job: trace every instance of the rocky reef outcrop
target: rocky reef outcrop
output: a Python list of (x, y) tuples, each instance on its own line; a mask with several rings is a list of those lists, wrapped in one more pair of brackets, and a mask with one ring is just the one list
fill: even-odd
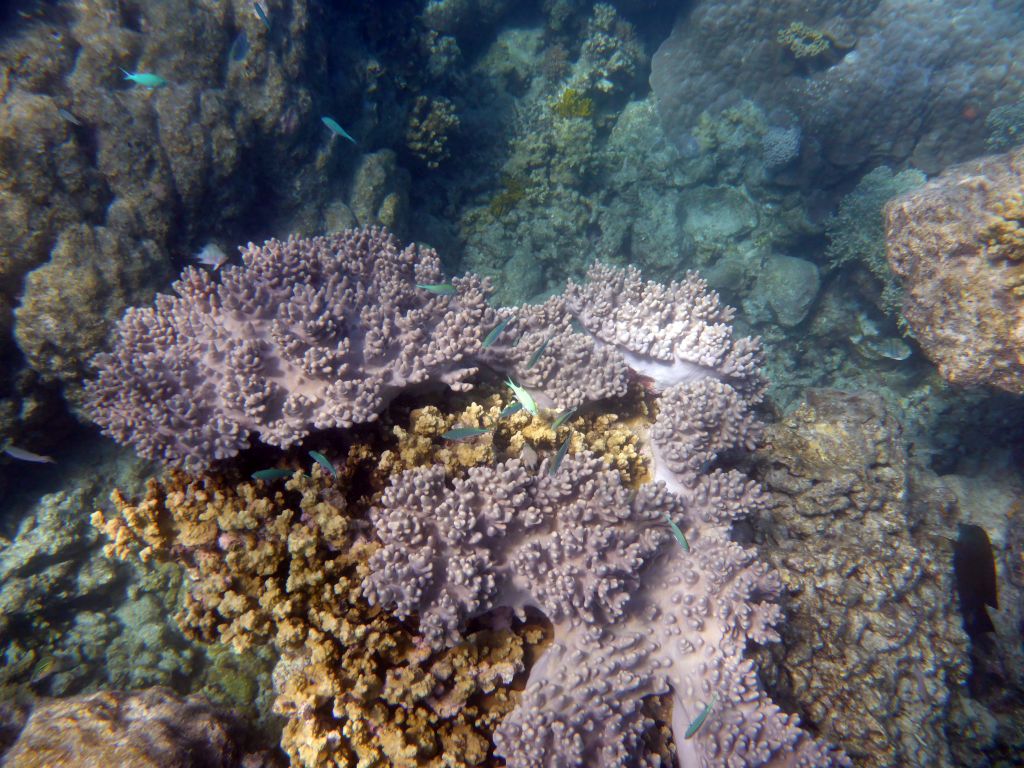
[(886, 208), (887, 260), (904, 289), (903, 313), (921, 347), (950, 382), (968, 386), (991, 385), (1016, 394), (1024, 394), (1024, 179), (1024, 147), (1012, 151), (955, 166), (922, 187), (890, 202)]

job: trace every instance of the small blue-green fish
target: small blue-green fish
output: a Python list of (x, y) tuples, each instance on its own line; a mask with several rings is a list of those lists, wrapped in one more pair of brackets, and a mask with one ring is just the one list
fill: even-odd
[(548, 337), (536, 351), (532, 354), (527, 363), (526, 370), (531, 368), (539, 361), (552, 337)]
[(417, 284), (416, 287), (438, 295), (452, 295), (456, 293), (456, 289), (453, 285), (446, 283), (442, 284)]
[(319, 452), (315, 451), (309, 451), (309, 455), (326, 471), (333, 477), (337, 477), (337, 472), (334, 466), (326, 456)]
[(245, 30), (241, 30), (232, 43), (229, 50), (229, 58), (233, 61), (240, 61), (245, 57), (249, 49), (248, 39)]
[(506, 383), (512, 391), (513, 394), (527, 412), (534, 416), (538, 416), (538, 409), (535, 401), (531, 394), (524, 388), (518, 385), (509, 378)]
[(691, 723), (684, 734), (684, 738), (688, 739), (695, 735), (704, 723), (708, 716), (717, 699), (717, 694), (714, 694), (709, 702), (705, 706), (703, 710), (698, 715)]
[(503, 320), (496, 325), (494, 329), (489, 332), (482, 342), (482, 348), (486, 349), (493, 345), (499, 336), (512, 319), (511, 317), (510, 317)]
[(572, 417), (578, 409), (574, 406), (565, 410), (557, 416), (551, 425), (552, 430), (555, 431)]
[(568, 451), (572, 434), (566, 437), (559, 449), (549, 470), (549, 475), (554, 476), (557, 472)]
[(254, 2), (254, 6), (256, 14), (265, 26), (268, 31), (271, 31), (271, 25), (268, 17), (261, 5), (257, 2)]
[(505, 407), (499, 414), (499, 419), (507, 418), (519, 412), (524, 406), (518, 401)]
[(492, 431), (488, 428), (470, 427), (462, 427), (460, 428), (454, 428), (441, 435), (442, 438), (453, 441), (457, 441), (471, 439)]
[(687, 540), (683, 532), (679, 526), (666, 514), (665, 519), (672, 531), (675, 538), (685, 552), (689, 552), (690, 548)]
[(328, 116), (322, 116), (321, 119), (324, 124), (335, 134), (344, 138), (355, 144), (357, 143), (355, 139), (342, 128), (342, 126), (332, 118)]
[(79, 127), (83, 127), (83, 123), (76, 118), (71, 112), (63, 108), (61, 108), (57, 110), (61, 118), (74, 125)]
[(155, 89), (163, 87), (167, 85), (168, 81), (161, 76), (151, 73), (131, 73), (121, 68), (125, 76), (124, 80), (129, 80), (140, 86), (150, 89)]
[(257, 480), (268, 482), (290, 477), (294, 474), (294, 470), (273, 468), (256, 471), (250, 476)]

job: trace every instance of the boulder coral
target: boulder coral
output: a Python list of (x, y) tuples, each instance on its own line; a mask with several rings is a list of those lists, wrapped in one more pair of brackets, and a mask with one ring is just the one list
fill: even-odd
[(904, 290), (903, 314), (923, 350), (950, 382), (968, 386), (991, 385), (1016, 394), (1024, 393), (1024, 157), (1024, 147), (1005, 154), (991, 156), (956, 166), (921, 187), (890, 202), (885, 209), (887, 257)]
[(255, 768), (275, 768), (280, 762), (267, 752), (245, 749), (246, 734), (236, 721), (197, 698), (180, 698), (162, 687), (131, 692), (107, 691), (58, 699), (41, 699), (31, 703), (15, 740), (4, 756), (3, 764), (8, 768), (94, 768), (103, 764), (123, 768), (199, 768), (203, 766), (251, 766)]

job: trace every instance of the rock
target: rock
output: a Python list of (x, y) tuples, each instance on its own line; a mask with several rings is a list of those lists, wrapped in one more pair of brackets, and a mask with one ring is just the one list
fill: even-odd
[(840, 744), (861, 768), (903, 765), (960, 765), (953, 757), (962, 736), (948, 728), (948, 718), (963, 703), (963, 684), (970, 669), (967, 638), (962, 629), (952, 579), (951, 552), (946, 539), (957, 515), (955, 497), (934, 474), (916, 465), (909, 455), (900, 424), (877, 394), (854, 394), (831, 390), (808, 390), (805, 401), (780, 422), (769, 426), (755, 463), (774, 501), (769, 522), (765, 520), (759, 554), (779, 571), (787, 592), (786, 620), (780, 627), (783, 643), (759, 651), (762, 677), (783, 709), (789, 703), (821, 726), (820, 736)]
[(806, 260), (795, 257), (780, 255), (772, 255), (767, 261), (758, 281), (757, 292), (763, 294), (777, 321), (783, 326), (792, 327), (803, 321), (816, 298), (820, 287), (819, 271), (816, 265)]
[(735, 238), (752, 230), (757, 226), (758, 216), (754, 204), (740, 189), (728, 186), (719, 187), (700, 187), (686, 192), (682, 197), (681, 215), (684, 220), (684, 227), (697, 242), (716, 241)]
[(408, 190), (410, 183), (410, 174), (398, 165), (396, 154), (391, 150), (382, 150), (365, 156), (361, 160), (354, 177), (350, 197), (350, 207), (360, 226), (384, 225), (400, 235), (408, 230)]
[(103, 692), (60, 699), (41, 699), (35, 702), (21, 732), (5, 757), (4, 768), (95, 768), (100, 765), (121, 768), (229, 768), (269, 766), (268, 757), (243, 753), (241, 728), (200, 699), (180, 699), (167, 689), (152, 688), (133, 692)]
[(1006, 154), (989, 157), (955, 166), (924, 186), (891, 201), (886, 207), (887, 258), (906, 292), (902, 311), (922, 348), (947, 380), (967, 386), (989, 384), (1016, 394), (1024, 394), (1024, 147)]
[(79, 224), (68, 228), (61, 233), (47, 263), (35, 269), (27, 276), (20, 304), (16, 310), (15, 337), (28, 363), (46, 380), (58, 380), (65, 386), (65, 396), (74, 403), (79, 399), (80, 385), (88, 369), (88, 360), (102, 347), (112, 326), (128, 306), (150, 302), (156, 291), (170, 281), (172, 272), (165, 256), (152, 241), (130, 239), (108, 228)]

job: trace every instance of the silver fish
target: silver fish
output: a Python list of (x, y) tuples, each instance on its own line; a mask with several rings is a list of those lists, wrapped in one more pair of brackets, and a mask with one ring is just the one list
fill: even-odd
[(12, 445), (8, 445), (3, 449), (4, 453), (17, 460), (36, 463), (56, 463), (55, 459), (49, 456), (37, 454), (17, 447)]

